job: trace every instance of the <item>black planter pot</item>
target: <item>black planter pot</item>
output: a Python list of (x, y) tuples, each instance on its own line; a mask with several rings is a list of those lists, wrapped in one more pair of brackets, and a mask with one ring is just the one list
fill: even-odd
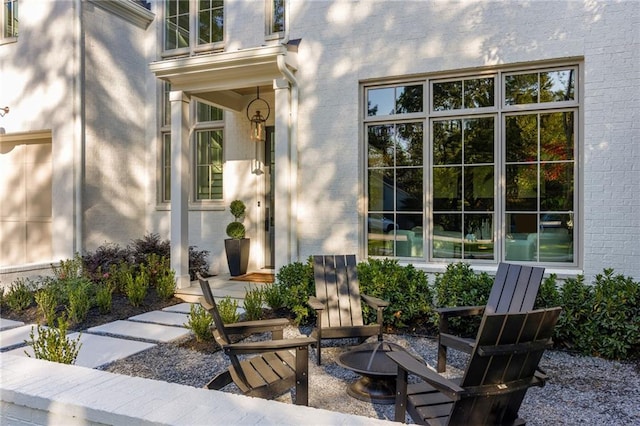
[(235, 276), (246, 274), (249, 260), (250, 240), (251, 239), (245, 238), (240, 240), (234, 239), (225, 239), (225, 248), (230, 275)]

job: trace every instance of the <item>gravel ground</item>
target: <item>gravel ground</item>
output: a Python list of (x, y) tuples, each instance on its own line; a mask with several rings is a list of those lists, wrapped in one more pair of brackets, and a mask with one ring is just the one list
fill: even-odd
[[(640, 364), (609, 361), (597, 358), (577, 356), (557, 351), (546, 351), (540, 365), (549, 377), (546, 386), (530, 388), (520, 410), (520, 416), (524, 418), (529, 426), (546, 425), (640, 425)], [(179, 347), (174, 344), (163, 344), (101, 368), (106, 371), (178, 383), (202, 388), (212, 376), (228, 367), (229, 363), (223, 352), (207, 354)], [(394, 416), (394, 405), (373, 404), (355, 399), (346, 394), (346, 386), (357, 379), (358, 375), (337, 365), (334, 359), (350, 345), (354, 345), (355, 340), (337, 340), (323, 348), (323, 366), (317, 366), (315, 362), (315, 350), (311, 351), (309, 363), (309, 406), (376, 418), (392, 420)], [(403, 335), (386, 335), (384, 340), (395, 343), (420, 356), (433, 366), (436, 358), (436, 344), (433, 339)], [(449, 350), (447, 377), (461, 376), (467, 360), (467, 355)], [(310, 331), (291, 327), (286, 330), (285, 337), (291, 338)], [(233, 383), (222, 390), (227, 392), (240, 393)], [(291, 404), (291, 394), (287, 393), (277, 400)]]

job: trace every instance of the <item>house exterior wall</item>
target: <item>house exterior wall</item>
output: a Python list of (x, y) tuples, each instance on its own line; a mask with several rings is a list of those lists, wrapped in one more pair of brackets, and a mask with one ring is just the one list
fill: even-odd
[[(638, 279), (640, 275), (640, 154), (637, 118), (640, 114), (640, 5), (633, 1), (560, 2), (556, 1), (516, 2), (365, 1), (349, 0), (322, 1), (290, 0), (288, 39), (301, 39), (296, 77), (299, 83), (298, 128), (298, 154), (297, 221), (298, 259), (304, 261), (310, 254), (356, 252), (362, 261), (366, 256), (365, 154), (363, 128), (362, 83), (428, 76), (522, 64), (546, 64), (565, 60), (581, 64), (578, 184), (579, 245), (577, 266), (565, 270), (546, 265), (548, 271), (569, 275), (585, 273), (589, 278), (607, 267)], [(160, 139), (158, 128), (160, 85), (147, 64), (160, 59), (162, 32), (161, 1), (150, 2), (157, 19), (146, 29), (90, 2), (20, 0), (20, 33), (18, 43), (0, 45), (0, 106), (9, 105), (12, 111), (0, 120), (6, 133), (52, 129), (52, 234), (54, 259), (69, 258), (78, 247), (88, 251), (108, 241), (123, 245), (147, 232), (158, 232), (164, 239), (170, 236), (170, 209), (158, 201)], [(189, 244), (210, 251), (211, 272), (227, 272), (223, 246), (226, 224), (232, 220), (227, 204), (239, 197), (248, 205), (247, 230), (253, 242), (251, 270), (260, 266), (257, 176), (250, 173), (254, 150), (247, 140), (248, 127), (243, 113), (225, 112), (224, 201), (205, 208), (192, 205), (189, 214)], [(234, 51), (283, 41), (265, 41), (263, 1), (225, 0), (225, 51)], [(445, 263), (431, 264), (417, 261), (413, 264), (430, 271), (442, 270)], [(289, 206), (277, 205), (276, 214), (286, 214)], [(81, 3), (83, 23), (78, 22), (76, 8)], [(82, 143), (84, 147), (84, 167), (80, 167)], [(265, 94), (272, 106), (274, 94)]]

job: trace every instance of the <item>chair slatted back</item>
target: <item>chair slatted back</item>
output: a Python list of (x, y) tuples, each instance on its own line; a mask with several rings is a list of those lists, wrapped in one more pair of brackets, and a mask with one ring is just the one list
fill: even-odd
[(355, 255), (330, 255), (326, 256), (313, 256), (313, 263), (316, 297), (322, 302), (328, 307), (322, 312), (322, 321), (323, 327), (337, 327), (360, 326), (364, 324), (363, 320), (356, 259)]
[(216, 342), (222, 347), (230, 343), (230, 340), (226, 332), (225, 327), (209, 285), (205, 279), (198, 278), (202, 291), (204, 299), (209, 306), (208, 311), (212, 316), (216, 327), (213, 332)]
[(533, 383), (536, 370), (545, 349), (550, 342), (553, 330), (560, 314), (561, 308), (548, 309), (518, 313), (490, 314), (484, 315), (473, 352), (460, 385), (473, 394), (471, 397), (461, 399), (454, 404), (449, 421), (449, 425), (466, 424), (507, 424), (516, 420), (518, 411), (528, 387)]
[(485, 313), (499, 313), (520, 312), (532, 310), (534, 305), (537, 294), (543, 278), (544, 268), (540, 267), (534, 267), (510, 264), (500, 262), (495, 278), (485, 309)]

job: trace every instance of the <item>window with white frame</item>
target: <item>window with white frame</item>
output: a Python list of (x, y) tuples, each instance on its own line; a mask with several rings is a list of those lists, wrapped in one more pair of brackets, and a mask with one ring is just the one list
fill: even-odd
[(577, 260), (576, 247), (577, 162), (578, 95), (576, 91), (578, 65), (545, 69), (501, 70), (483, 74), (432, 78), (389, 85), (369, 85), (364, 88), (366, 101), (364, 122), (366, 139), (367, 255), (422, 259), (426, 261), (459, 260), (493, 263), (503, 260), (574, 265)]
[(0, 11), (0, 43), (7, 43), (16, 41), (18, 36), (18, 0), (2, 0), (2, 8)]
[(266, 34), (267, 38), (279, 38), (284, 37), (286, 21), (286, 14), (287, 0), (265, 0), (266, 14)]
[(165, 54), (194, 54), (202, 51), (222, 49), (224, 39), (224, 0), (164, 0), (164, 48)]
[[(197, 202), (201, 202), (222, 200), (223, 194), (223, 151), (224, 115), (221, 109), (194, 100), (191, 103), (190, 112), (195, 123), (194, 128), (192, 146), (192, 174), (193, 178), (191, 200)], [(161, 203), (168, 203), (171, 199), (171, 144), (170, 119), (169, 84), (164, 83), (161, 124), (161, 157), (159, 199)]]

